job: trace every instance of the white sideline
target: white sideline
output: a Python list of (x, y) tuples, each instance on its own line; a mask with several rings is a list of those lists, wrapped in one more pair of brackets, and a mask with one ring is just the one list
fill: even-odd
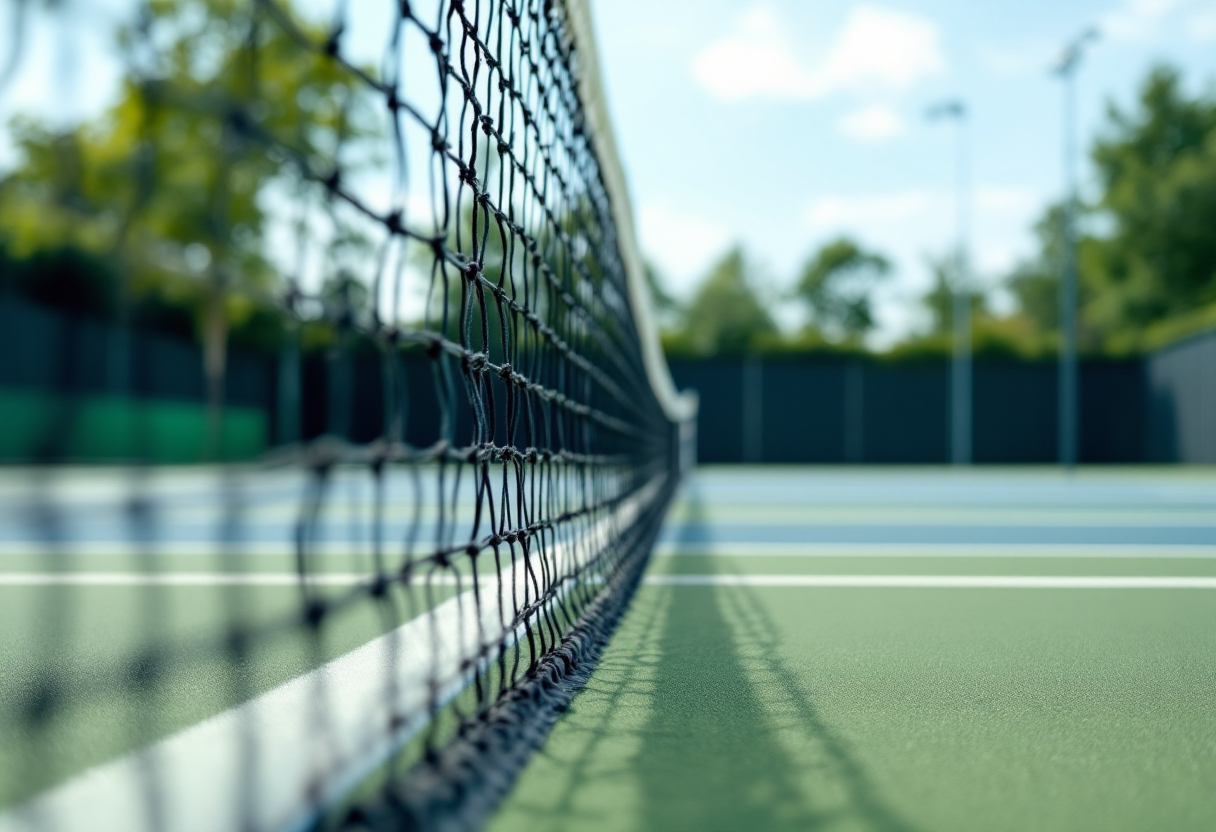
[(982, 558), (1005, 557), (1062, 559), (1073, 558), (1151, 559), (1155, 558), (1216, 559), (1216, 545), (1190, 544), (1134, 544), (944, 543), (846, 543), (688, 542), (658, 543), (654, 552), (656, 556), (769, 557), (838, 557)]
[[(160, 586), (297, 586), (300, 581), (293, 573), (226, 573), (180, 572), (147, 573), (114, 571), (110, 572), (0, 572), (0, 586), (110, 586), (137, 587)], [(360, 584), (370, 584), (375, 576), (365, 573), (311, 573), (304, 583), (315, 586), (350, 586)], [(442, 574), (419, 580), (420, 584), (455, 585), (459, 582), (455, 576)], [(462, 583), (470, 584), (472, 576), (467, 576)]]
[[(1023, 588), (1036, 589), (1059, 588), (1095, 589), (1112, 588), (1137, 589), (1216, 589), (1216, 577), (1194, 576), (1020, 576), (833, 575), (649, 575), (643, 581), (651, 585), (783, 586), (877, 588)], [(298, 580), (293, 575), (272, 573), (232, 574), (184, 573), (153, 575), (125, 573), (0, 573), (0, 586), (288, 586), (295, 586)], [(368, 575), (352, 573), (332, 573), (310, 576), (309, 582), (318, 585), (348, 586), (367, 581)], [(430, 579), (436, 585), (457, 585), (456, 577), (445, 575)], [(483, 592), (493, 590), (498, 582), (492, 578), (482, 584)]]
[[(202, 832), (215, 829), (302, 830), (309, 828), (320, 809), (349, 791), (425, 723), (431, 679), (438, 678), (441, 698), (450, 698), (468, 683), (467, 663), (477, 660), (480, 642), (518, 638), (524, 627), (509, 632), (503, 622), (515, 609), (512, 587), (531, 586), (522, 562), (512, 571), (482, 582), (480, 616), (468, 591), (357, 649), (256, 698), (144, 748), (90, 770), (0, 816), (0, 832), (31, 832), (35, 830), (112, 830), (124, 832)], [(573, 543), (551, 547), (558, 574), (566, 574), (582, 551), (599, 549), (622, 528), (634, 522), (643, 506), (654, 500), (663, 483), (658, 476)], [(391, 721), (406, 713), (412, 717), (393, 731)], [(251, 788), (257, 790), (246, 806), (241, 805)]]
[(652, 585), (685, 586), (815, 587), (838, 588), (961, 588), (1042, 589), (1216, 589), (1216, 577), (1150, 577), (994, 576), (859, 575), (653, 575), (646, 578), (646, 583)]

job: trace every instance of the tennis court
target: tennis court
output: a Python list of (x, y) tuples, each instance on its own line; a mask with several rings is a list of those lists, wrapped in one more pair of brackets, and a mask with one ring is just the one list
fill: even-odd
[[(1103, 374), (1080, 375), (1069, 339), (1013, 324), (1042, 357), (1062, 344), (1058, 389), (1044, 365), (973, 377), (966, 245), (939, 285), (954, 296), (948, 390), (941, 326), (924, 364), (869, 352), (870, 302), (848, 288), (885, 275), (890, 263), (841, 239), (810, 260), (849, 278), (828, 297), (823, 269), (799, 278), (805, 328), (770, 317), (749, 284), (752, 265), (723, 229), (726, 257), (689, 301), (667, 297), (644, 248), (609, 106), (590, 0), (206, 0), (103, 4), (0, 1), (0, 105), (0, 508), (0, 832), (342, 832), (570, 830), (1210, 830), (1216, 828), (1216, 476), (1209, 468), (1071, 468), (1101, 460), (1211, 462), (1206, 346), (1152, 366), (1123, 356)], [(972, 468), (972, 405), (998, 402), (1004, 429), (976, 420), (976, 449), (997, 445), (1030, 465), (1059, 457), (1061, 468)], [(859, 463), (856, 467), (695, 467), (696, 454), (713, 461)], [(1082, 388), (1119, 404), (1122, 422), (1075, 397)], [(701, 369), (681, 381), (667, 361), (691, 348)], [(1023, 404), (1051, 388), (1060, 421)], [(690, 119), (698, 147), (717, 128)], [(697, 172), (721, 184), (728, 160)], [(86, 74), (114, 82), (97, 96)]]
[[(694, 471), (669, 515), (641, 587), (601, 662), (489, 824), (490, 829), (1210, 829), (1216, 821), (1216, 724), (1211, 717), (1216, 674), (1216, 481), (1204, 469), (1034, 470), (711, 468)], [(69, 800), (89, 768), (102, 789), (124, 782), (114, 760), (227, 715), (301, 677), (378, 639), (385, 623), (364, 605), (341, 615), (317, 642), (292, 625), (261, 644), (238, 676), (216, 655), (172, 667), (148, 698), (105, 687), (148, 642), (149, 621), (168, 645), (210, 644), (231, 631), (235, 603), (250, 627), (268, 630), (300, 604), (296, 565), (287, 541), (303, 481), (290, 473), (244, 481), (207, 470), (167, 472), (155, 484), (160, 512), (145, 552), (129, 548), (123, 507), (142, 486), (126, 472), (62, 471), (54, 502), (65, 515), (54, 557), (7, 513), (0, 580), (5, 700), (17, 702), (50, 666), (69, 682), (58, 720), (32, 733), (8, 710), (1, 758), (7, 807), (46, 789)], [(335, 596), (375, 574), (365, 479), (340, 476), (315, 536), (323, 540), (309, 574), (314, 590)], [(223, 536), (221, 486), (240, 495), (244, 507), (239, 556), (204, 542)], [(415, 620), (459, 591), (454, 582), (437, 581), (429, 600), (414, 598)], [(384, 519), (389, 535), (414, 527), (433, 536), (433, 522), (392, 512)], [(163, 789), (181, 774), (170, 751), (159, 775)], [(7, 508), (25, 492), (26, 479), (8, 477)]]
[(1216, 727), (1212, 707), (1216, 678), (1216, 484), (1207, 470), (1082, 471), (1071, 477), (1052, 470), (850, 470), (710, 468), (696, 471), (677, 506), (641, 590), (599, 667), (491, 825), (490, 829), (630, 829), (1211, 829), (1216, 823)]

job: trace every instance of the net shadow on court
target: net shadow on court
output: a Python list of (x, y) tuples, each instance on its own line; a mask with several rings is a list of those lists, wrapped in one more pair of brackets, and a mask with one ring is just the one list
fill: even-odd
[[(764, 607), (747, 587), (687, 587), (653, 586), (642, 589), (596, 672), (521, 783), (518, 798), (510, 798), (489, 827), (494, 832), (529, 829), (558, 830), (577, 824), (586, 829), (738, 829), (827, 829), (841, 825), (878, 832), (912, 832), (916, 828), (885, 803), (858, 756), (816, 710), (813, 696), (779, 655), (778, 632)], [(696, 484), (685, 490), (683, 520), (671, 542), (698, 546), (712, 539)], [(710, 558), (722, 573), (731, 574), (725, 559)]]

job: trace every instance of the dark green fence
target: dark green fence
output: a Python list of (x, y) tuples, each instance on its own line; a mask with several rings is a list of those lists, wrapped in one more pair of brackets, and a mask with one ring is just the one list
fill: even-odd
[[(228, 359), (221, 419), (209, 407), (201, 351), (195, 344), (51, 311), (10, 295), (0, 297), (0, 460), (108, 460), (140, 458), (164, 463), (254, 458), (271, 446), (331, 433), (362, 443), (395, 428), (406, 442), (425, 443), (442, 434), (435, 386), (463, 383), (457, 370), (446, 383), (426, 358), (335, 350), (292, 358), (231, 352)], [(935, 464), (949, 461), (949, 362), (893, 363), (874, 359), (824, 358), (673, 360), (670, 366), (678, 386), (699, 391), (698, 455), (706, 463), (818, 463)], [(1173, 345), (1141, 360), (1082, 362), (1080, 376), (1080, 456), (1083, 463), (1216, 463), (1216, 334), (1210, 333)], [(981, 464), (1050, 464), (1057, 460), (1057, 371), (1055, 363), (978, 360), (974, 363), (973, 460)], [(383, 373), (396, 373), (406, 405), (406, 424), (391, 428), (384, 423)], [(446, 428), (453, 444), (471, 442), (471, 425), (465, 417)]]

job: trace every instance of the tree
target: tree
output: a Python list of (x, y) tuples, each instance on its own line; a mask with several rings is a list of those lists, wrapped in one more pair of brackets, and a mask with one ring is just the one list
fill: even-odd
[(1177, 70), (1158, 66), (1145, 80), (1136, 109), (1131, 113), (1109, 106), (1109, 132), (1095, 143), (1092, 155), (1104, 190), (1099, 205), (1111, 222), (1112, 232), (1102, 240), (1096, 292), (1084, 309), (1086, 319), (1105, 339), (1216, 302), (1216, 154), (1216, 97), (1187, 98)]
[(657, 266), (652, 262), (648, 260), (643, 263), (643, 273), (646, 284), (650, 292), (652, 304), (657, 312), (662, 313), (672, 312), (679, 309), (679, 304), (666, 288), (664, 280)]
[[(1118, 354), (1142, 350), (1160, 342), (1159, 333), (1181, 335), (1188, 326), (1216, 321), (1216, 186), (1216, 97), (1187, 98), (1177, 71), (1159, 66), (1144, 80), (1136, 107), (1129, 113), (1110, 105), (1106, 133), (1094, 143), (1091, 155), (1098, 172), (1100, 192), (1095, 203), (1078, 205), (1077, 240), (1079, 343), (1083, 350)], [(1063, 207), (1057, 203), (1048, 207), (1034, 228), (1038, 243), (1036, 255), (1018, 265), (1007, 281), (1023, 314), (1041, 337), (1057, 331), (1060, 277), (1063, 265)]]
[(825, 244), (803, 267), (796, 291), (808, 306), (812, 322), (835, 338), (854, 339), (874, 329), (875, 323), (871, 297), (873, 289), (890, 274), (890, 262), (880, 254), (866, 250), (851, 239), (842, 237)]
[[(922, 298), (922, 302), (930, 316), (930, 333), (934, 335), (947, 335), (953, 333), (954, 302), (958, 281), (958, 260), (954, 257), (929, 257), (928, 264), (934, 280), (932, 287)], [(973, 289), (970, 293), (970, 299), (973, 321), (984, 311), (984, 298), (982, 293)]]
[(1062, 205), (1057, 203), (1050, 206), (1036, 224), (1034, 232), (1038, 242), (1038, 253), (1032, 258), (1019, 263), (1007, 280), (1008, 286), (1016, 298), (1020, 310), (1040, 332), (1056, 332), (1058, 325), (1060, 286), (1063, 257), (1062, 231), (1064, 218)]
[(777, 329), (751, 284), (749, 265), (741, 248), (735, 246), (714, 265), (689, 306), (679, 341), (697, 355), (738, 355), (754, 352), (765, 338), (775, 336)]
[[(267, 198), (275, 187), (299, 189), (302, 180), (290, 156), (313, 161), (338, 158), (338, 148), (375, 133), (354, 77), (317, 49), (303, 49), (283, 25), (258, 20), (243, 0), (152, 0), (140, 21), (120, 31), (119, 49), (132, 59), (117, 102), (96, 122), (61, 129), (18, 116), (9, 127), (21, 164), (0, 181), (0, 248), (8, 261), (104, 262), (87, 281), (76, 270), (20, 268), (21, 291), (61, 304), (80, 282), (95, 284), (86, 310), (103, 316), (143, 310), (187, 309), (207, 344), (211, 362), (220, 362), (229, 327), (259, 316), (260, 298), (276, 293), (280, 276), (266, 255), (265, 237), (277, 203)], [(283, 11), (293, 27), (320, 44), (327, 34)]]

